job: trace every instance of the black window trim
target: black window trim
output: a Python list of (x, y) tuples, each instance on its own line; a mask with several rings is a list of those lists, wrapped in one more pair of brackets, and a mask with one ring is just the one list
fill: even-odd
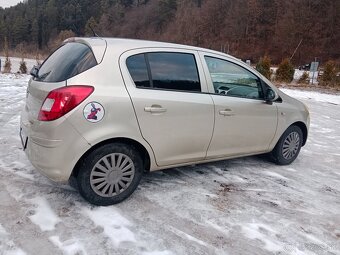
[[(128, 56), (125, 61), (126, 68), (127, 66), (126, 60), (131, 57), (138, 55), (144, 55), (145, 60), (150, 84), (150, 87), (136, 86), (135, 82), (132, 80), (135, 87), (135, 88), (140, 89), (150, 90), (167, 91), (178, 92), (187, 93), (191, 93), (210, 94), (210, 92), (203, 92), (202, 89), (202, 84), (200, 75), (197, 62), (196, 57), (194, 53), (175, 51), (147, 51), (149, 52), (144, 52), (131, 55)], [(149, 61), (148, 54), (152, 54), (150, 53), (174, 53), (181, 54), (192, 55), (194, 59), (200, 88), (200, 91), (180, 90), (173, 89), (155, 88), (153, 85), (153, 83), (151, 69)], [(131, 78), (132, 78), (131, 73), (130, 72), (128, 68), (127, 68)]]
[[(149, 77), (150, 88), (154, 88), (153, 83), (152, 75), (151, 70), (151, 69), (149, 61), (148, 55), (147, 53), (143, 53), (147, 69), (148, 79)], [(149, 88), (147, 87), (142, 87), (145, 88)], [(135, 86), (138, 88), (136, 84)]]

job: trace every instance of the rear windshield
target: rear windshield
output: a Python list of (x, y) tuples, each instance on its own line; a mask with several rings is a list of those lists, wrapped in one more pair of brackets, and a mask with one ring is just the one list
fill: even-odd
[(49, 82), (59, 82), (64, 81), (93, 67), (98, 64), (91, 50), (87, 45), (80, 43), (67, 43), (59, 48), (48, 57), (39, 69), (38, 76), (36, 80), (40, 81)]

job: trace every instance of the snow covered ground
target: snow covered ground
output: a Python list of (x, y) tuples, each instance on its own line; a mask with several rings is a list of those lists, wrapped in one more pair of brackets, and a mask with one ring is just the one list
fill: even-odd
[[(11, 66), (11, 73), (16, 73), (19, 71), (20, 63), (22, 60), (21, 58), (11, 57), (10, 56)], [(26, 63), (28, 73), (29, 73), (31, 69), (32, 69), (34, 65), (37, 65), (37, 61), (33, 59), (24, 59), (24, 60)], [(3, 70), (6, 58), (4, 56), (0, 56), (1, 62), (1, 71)], [(41, 64), (43, 61), (44, 60), (40, 60)]]
[(277, 166), (259, 157), (249, 157), (201, 165), (178, 168), (152, 173), (145, 176), (136, 192), (126, 201), (118, 205), (107, 207), (95, 207), (84, 201), (75, 190), (66, 185), (54, 184), (36, 172), (24, 155), (18, 135), (19, 127), (19, 113), (24, 103), (25, 93), (28, 76), (19, 76), (14, 75), (0, 75), (0, 254), (131, 254), (154, 255), (193, 254), (340, 254), (340, 96), (284, 89), (286, 93), (299, 98), (309, 106), (311, 113), (311, 124), (308, 142), (295, 162), (289, 166)]

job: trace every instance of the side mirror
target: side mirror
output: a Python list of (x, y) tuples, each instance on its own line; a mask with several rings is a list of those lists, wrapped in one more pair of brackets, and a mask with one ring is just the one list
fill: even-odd
[(272, 104), (272, 102), (276, 100), (278, 96), (277, 95), (273, 89), (269, 88), (267, 88), (265, 98), (266, 103), (271, 104)]
[(35, 66), (31, 69), (30, 74), (31, 75), (35, 78), (39, 77), (38, 76), (38, 74), (40, 66)]

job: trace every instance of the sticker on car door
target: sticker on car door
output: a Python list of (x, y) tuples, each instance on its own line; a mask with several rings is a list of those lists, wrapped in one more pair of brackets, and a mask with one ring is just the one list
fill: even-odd
[(98, 122), (102, 120), (105, 114), (105, 112), (104, 108), (100, 103), (96, 102), (90, 102), (84, 107), (83, 114), (86, 120), (93, 123)]

